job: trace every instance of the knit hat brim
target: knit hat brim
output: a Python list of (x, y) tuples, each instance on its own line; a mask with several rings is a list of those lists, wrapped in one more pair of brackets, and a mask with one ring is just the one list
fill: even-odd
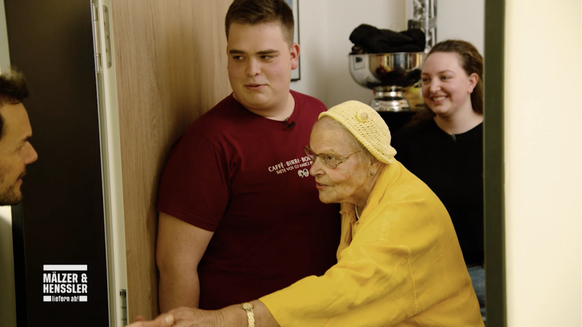
[(319, 115), (318, 119), (327, 116), (337, 121), (347, 128), (356, 139), (377, 159), (381, 162), (388, 164), (392, 163), (396, 150), (390, 145), (391, 137), (389, 129), (385, 122), (376, 110), (361, 102), (352, 100), (345, 102), (333, 107)]

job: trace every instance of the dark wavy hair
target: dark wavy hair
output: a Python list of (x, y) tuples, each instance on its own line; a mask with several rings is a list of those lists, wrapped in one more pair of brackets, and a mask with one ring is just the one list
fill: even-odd
[[(23, 74), (17, 70), (13, 68), (4, 73), (0, 74), (0, 109), (6, 104), (18, 104), (22, 102), (24, 98), (28, 97), (28, 90)], [(0, 113), (0, 140), (4, 133), (4, 121), (2, 116)]]
[(230, 25), (234, 23), (255, 25), (275, 22), (280, 23), (284, 38), (290, 46), (294, 41), (294, 24), (293, 13), (290, 7), (282, 0), (235, 0), (230, 6), (226, 15), (225, 22), (225, 28), (227, 40), (229, 35)]

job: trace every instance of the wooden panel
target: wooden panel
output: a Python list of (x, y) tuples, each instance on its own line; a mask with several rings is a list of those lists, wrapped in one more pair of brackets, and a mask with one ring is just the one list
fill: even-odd
[(155, 261), (155, 247), (157, 224), (156, 202), (158, 181), (169, 150), (181, 133), (199, 116), (231, 92), (226, 71), (226, 38), (224, 32), (224, 16), (232, 0), (114, 0), (111, 7), (114, 42), (116, 47), (117, 78), (123, 178), (128, 280), (128, 320), (132, 321), (137, 314), (149, 318), (158, 315), (158, 279)]

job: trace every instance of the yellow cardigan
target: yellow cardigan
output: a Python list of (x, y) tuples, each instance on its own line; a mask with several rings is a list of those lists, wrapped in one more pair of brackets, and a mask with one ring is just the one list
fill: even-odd
[(447, 211), (435, 194), (421, 181), (395, 160), (380, 175), (359, 220), (355, 219), (353, 205), (342, 205), (342, 238), (337, 253), (338, 263), (332, 267), (322, 276), (309, 276), (284, 289), (260, 298), (281, 326), (460, 326), (467, 327), (484, 325), (480, 314), (479, 307), (454, 229)]

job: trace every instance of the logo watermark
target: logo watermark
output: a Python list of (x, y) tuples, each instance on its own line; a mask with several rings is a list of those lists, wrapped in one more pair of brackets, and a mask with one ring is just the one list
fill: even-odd
[(87, 265), (43, 265), (43, 302), (88, 302), (88, 286)]

